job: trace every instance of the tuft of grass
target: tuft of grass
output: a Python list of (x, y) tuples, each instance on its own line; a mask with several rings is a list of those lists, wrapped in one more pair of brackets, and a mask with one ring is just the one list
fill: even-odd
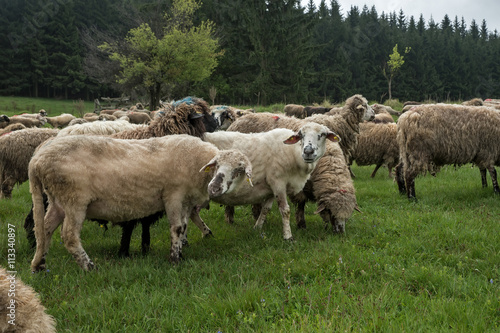
[(140, 229), (133, 234), (130, 259), (117, 257), (121, 234), (120, 227), (112, 227), (106, 232), (95, 223), (85, 222), (81, 236), (84, 248), (97, 265), (97, 271), (87, 273), (82, 271), (62, 244), (59, 231), (55, 232), (47, 259), (48, 271), (32, 275), (29, 266), (34, 252), (29, 248), (22, 225), (31, 204), (27, 182), (13, 191), (13, 199), (0, 202), (0, 265), (7, 266), (7, 224), (16, 227), (16, 253), (15, 268), (17, 276), (36, 290), (49, 313), (55, 317), (59, 332), (173, 331), (186, 332), (323, 332), (341, 331), (426, 332), (444, 331), (463, 332), (498, 332), (500, 327), (500, 205), (491, 188), (482, 189), (478, 169), (445, 167), (436, 177), (427, 176), (416, 179), (417, 202), (410, 202), (398, 193), (397, 186), (382, 168), (374, 179), (370, 178), (373, 167), (353, 166), (358, 205), (363, 213), (355, 212), (347, 224), (345, 235), (336, 235), (325, 229), (322, 220), (314, 214), (315, 203), (306, 205), (307, 230), (299, 230), (295, 228), (292, 209), (292, 230), (295, 242), (282, 241), (281, 216), (274, 206), (262, 230), (254, 230), (250, 207), (237, 207), (235, 225), (224, 223), (224, 209), (215, 204), (202, 212), (202, 217), (215, 233), (212, 238), (202, 238), (199, 230), (190, 223), (188, 237), (190, 245), (182, 250), (186, 260), (174, 267), (167, 260), (170, 246), (168, 222), (163, 218), (152, 227), (151, 253), (140, 255)]

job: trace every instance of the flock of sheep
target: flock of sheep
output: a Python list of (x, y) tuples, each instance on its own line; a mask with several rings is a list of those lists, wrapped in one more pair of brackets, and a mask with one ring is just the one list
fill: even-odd
[[(187, 225), (190, 218), (206, 237), (212, 233), (199, 214), (212, 201), (225, 206), (225, 216), (228, 223), (234, 222), (234, 206), (252, 205), (257, 229), (262, 226), (273, 203), (277, 201), (282, 220), (283, 239), (292, 240), (289, 200), (295, 207), (297, 228), (306, 228), (305, 205), (308, 200), (318, 203), (316, 212), (334, 232), (343, 233), (349, 218), (358, 209), (350, 166), (354, 161), (359, 165), (375, 165), (372, 178), (381, 166), (387, 166), (391, 178), (393, 167), (400, 192), (415, 200), (415, 177), (426, 172), (436, 173), (442, 165), (474, 163), (481, 169), (482, 183), (486, 187), (486, 169), (490, 172), (495, 193), (500, 193), (494, 166), (500, 165), (500, 149), (496, 143), (500, 137), (500, 116), (494, 102), (475, 100), (460, 105), (440, 104), (409, 105), (402, 113), (383, 105), (370, 105), (362, 95), (353, 95), (340, 108), (305, 107), (298, 105), (286, 105), (283, 113), (255, 113), (251, 110), (240, 110), (227, 106), (209, 106), (204, 100), (192, 97), (163, 105), (159, 111), (149, 112), (138, 105), (132, 110), (105, 110), (78, 118), (68, 114), (50, 118), (43, 109), (37, 114), (26, 114), (12, 117), (0, 116), (0, 198), (9, 198), (15, 185), (29, 180), (33, 206), (25, 221), (25, 229), (36, 252), (31, 264), (32, 271), (44, 270), (52, 234), (62, 224), (61, 236), (65, 245), (83, 270), (92, 270), (94, 264), (83, 248), (79, 237), (84, 219), (117, 224), (123, 228), (120, 255), (128, 255), (131, 235), (135, 225), (142, 224), (142, 251), (147, 252), (150, 241), (149, 226), (166, 213), (170, 226), (170, 261), (177, 264), (182, 258), (182, 248), (187, 242)], [(41, 128), (46, 122), (54, 128)]]

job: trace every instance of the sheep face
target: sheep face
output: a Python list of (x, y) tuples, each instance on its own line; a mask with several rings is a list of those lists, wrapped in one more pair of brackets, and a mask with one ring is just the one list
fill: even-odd
[(252, 185), (251, 181), (252, 175), (252, 167), (250, 162), (246, 156), (237, 150), (220, 151), (209, 163), (203, 167), (200, 171), (210, 172), (211, 168), (216, 168), (213, 177), (208, 186), (208, 193), (211, 198), (217, 197), (230, 192), (237, 188), (241, 185), (245, 178), (249, 181), (250, 185)]
[(322, 157), (326, 149), (326, 139), (327, 139), (333, 142), (339, 142), (340, 138), (335, 133), (331, 131), (325, 126), (314, 123), (308, 123), (301, 128), (298, 132), (283, 142), (286, 144), (294, 144), (301, 142), (302, 157), (305, 163), (314, 163), (321, 157)]
[(366, 105), (366, 109), (363, 118), (363, 120), (368, 121), (370, 121), (374, 119), (375, 117), (375, 112), (371, 106), (367, 104)]
[(228, 111), (228, 107), (223, 106), (215, 108), (212, 112), (214, 118), (217, 124), (217, 129), (222, 130), (226, 130), (231, 124), (235, 119), (234, 120), (232, 116)]

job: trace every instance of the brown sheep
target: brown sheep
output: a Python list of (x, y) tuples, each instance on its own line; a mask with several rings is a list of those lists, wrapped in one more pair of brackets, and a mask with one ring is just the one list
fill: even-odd
[(295, 117), (300, 119), (304, 119), (307, 115), (308, 114), (304, 111), (304, 107), (303, 105), (293, 104), (289, 104), (285, 105), (284, 110), (283, 110), (285, 115), (291, 117)]
[(500, 139), (500, 117), (497, 111), (487, 107), (469, 106), (446, 104), (429, 104), (418, 106), (399, 117), (397, 139), (399, 147), (401, 161), (396, 170), (396, 177), (400, 193), (405, 193), (409, 199), (416, 200), (415, 191), (415, 178), (420, 174), (437, 172), (441, 166), (450, 164), (458, 166), (470, 163), (477, 165), (481, 169), (487, 169), (492, 179), (494, 192), (500, 194), (495, 168), (500, 162), (500, 147), (497, 143)]
[(389, 177), (392, 177), (392, 170), (399, 162), (399, 150), (396, 138), (397, 134), (397, 127), (396, 123), (384, 123), (378, 124), (374, 122), (367, 122), (360, 124), (360, 132), (358, 138), (358, 144), (352, 156), (357, 165), (362, 166), (373, 165), (373, 164), (377, 165), (371, 175), (372, 178), (375, 177), (376, 173), (381, 166), (387, 166), (389, 173)]
[(45, 128), (30, 128), (19, 131), (16, 131), (0, 137), (0, 183), (1, 187), (0, 198), (10, 198), (13, 189), (16, 184), (20, 184), (28, 180), (28, 164), (35, 150), (40, 144), (48, 139), (57, 135), (58, 130)]

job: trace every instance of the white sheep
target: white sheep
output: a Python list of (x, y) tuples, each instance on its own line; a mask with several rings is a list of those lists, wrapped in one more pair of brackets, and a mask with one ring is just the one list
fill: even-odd
[(250, 204), (263, 204), (260, 214), (254, 227), (258, 228), (262, 226), (275, 198), (276, 198), (282, 218), (283, 228), (283, 236), (285, 240), (292, 240), (290, 225), (290, 210), (287, 200), (287, 194), (294, 195), (301, 191), (318, 161), (324, 154), (327, 139), (335, 142), (339, 141), (338, 136), (326, 127), (315, 123), (307, 123), (297, 131), (286, 129), (275, 129), (268, 132), (248, 134), (236, 132), (218, 132), (205, 134), (205, 140), (214, 144), (220, 149), (238, 149), (248, 156), (253, 167), (253, 187), (248, 184), (243, 184), (232, 192), (222, 195), (209, 186), (209, 194), (214, 202), (232, 206)]
[(2, 120), (1, 122), (0, 120), (0, 128), (4, 128), (12, 124), (21, 124), (26, 127), (41, 127), (46, 123), (45, 118), (42, 120), (35, 118), (19, 116), (15, 116), (9, 117), (5, 115), (0, 116)]
[(117, 133), (122, 131), (129, 130), (133, 130), (139, 128), (145, 127), (147, 125), (140, 125), (132, 124), (124, 120), (118, 120), (114, 121), (99, 121), (80, 124), (69, 126), (59, 131), (58, 136), (81, 135), (109, 135)]
[[(251, 163), (240, 151), (220, 151), (213, 145), (193, 136), (175, 135), (144, 140), (125, 140), (106, 137), (78, 136), (57, 137), (40, 146), (35, 153), (29, 165), (30, 190), (32, 194), (35, 225), (36, 252), (31, 264), (32, 271), (37, 271), (45, 268), (45, 259), (53, 232), (60, 224), (64, 223), (61, 233), (65, 246), (83, 270), (92, 270), (94, 265), (81, 245), (80, 230), (85, 219), (99, 219), (115, 222), (127, 221), (147, 216), (165, 210), (170, 224), (171, 241), (170, 260), (175, 264), (182, 258), (182, 246), (181, 237), (185, 231), (189, 216), (209, 201), (207, 186), (214, 179), (224, 179), (213, 186), (220, 189), (220, 194), (229, 193), (247, 177), (251, 177)], [(47, 195), (49, 203), (46, 213), (43, 203), (43, 191)], [(100, 170), (99, 174), (94, 172), (97, 166)]]

